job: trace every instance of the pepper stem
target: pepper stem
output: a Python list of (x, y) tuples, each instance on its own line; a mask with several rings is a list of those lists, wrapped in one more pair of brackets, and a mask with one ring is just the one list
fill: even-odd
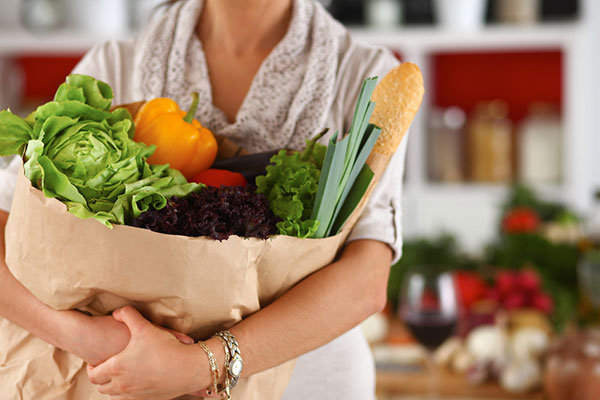
[(196, 91), (192, 93), (193, 99), (193, 101), (187, 113), (184, 117), (183, 120), (188, 123), (192, 123), (196, 114), (198, 108), (199, 102), (199, 95)]
[(317, 141), (320, 139), (328, 132), (329, 128), (325, 128), (325, 129), (308, 141), (308, 145), (307, 146), (303, 152), (301, 158), (302, 161), (306, 161), (310, 159)]

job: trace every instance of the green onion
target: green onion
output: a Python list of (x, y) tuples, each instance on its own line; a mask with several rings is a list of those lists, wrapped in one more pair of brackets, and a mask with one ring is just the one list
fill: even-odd
[(365, 163), (381, 131), (379, 128), (368, 123), (375, 105), (370, 99), (377, 81), (377, 77), (366, 79), (362, 86), (349, 132), (344, 138), (338, 141), (338, 133), (330, 140), (321, 173), (317, 195), (311, 219), (319, 221), (319, 227), (313, 237), (318, 238), (327, 237), (333, 232), (337, 233), (345, 221), (357, 205), (368, 187), (373, 175), (369, 168), (365, 169)]

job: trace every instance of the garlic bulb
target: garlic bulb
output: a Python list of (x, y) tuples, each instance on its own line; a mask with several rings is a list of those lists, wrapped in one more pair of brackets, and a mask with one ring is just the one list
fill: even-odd
[(506, 361), (508, 341), (506, 333), (502, 328), (495, 326), (481, 326), (472, 331), (467, 340), (466, 347), (476, 361), (488, 361), (498, 365), (503, 365)]
[(535, 388), (540, 385), (542, 376), (540, 366), (537, 362), (529, 360), (531, 361), (518, 362), (516, 361), (507, 365), (500, 375), (500, 385), (506, 390), (515, 393), (525, 393)]
[(532, 327), (524, 327), (516, 330), (511, 337), (510, 344), (512, 348), (514, 356), (517, 361), (524, 362), (530, 360), (537, 360), (549, 349), (550, 339), (546, 332), (538, 328)]
[(452, 370), (458, 373), (465, 373), (475, 364), (475, 360), (471, 353), (467, 351), (463, 347), (463, 349), (455, 354), (452, 360), (452, 365), (451, 363)]
[(449, 365), (456, 354), (463, 351), (462, 340), (457, 337), (452, 337), (444, 342), (434, 353), (434, 362), (440, 367), (444, 367)]

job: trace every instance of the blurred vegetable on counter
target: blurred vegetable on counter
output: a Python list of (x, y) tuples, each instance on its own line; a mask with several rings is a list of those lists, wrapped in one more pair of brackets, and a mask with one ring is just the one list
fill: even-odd
[(526, 207), (515, 207), (505, 214), (502, 223), (503, 230), (507, 233), (529, 233), (534, 232), (538, 229), (540, 222), (538, 215), (534, 210)]
[(597, 400), (600, 396), (600, 332), (595, 330), (577, 331), (571, 332), (556, 340), (552, 344), (547, 358), (544, 379), (544, 390), (549, 400)]
[(408, 267), (430, 264), (444, 265), (455, 271), (456, 280), (465, 313), (462, 318), (466, 321), (460, 333), (465, 333), (482, 322), (490, 320), (489, 315), (499, 309), (509, 310), (536, 309), (550, 317), (555, 328), (560, 330), (569, 324), (581, 322), (577, 313), (580, 300), (580, 291), (577, 273), (577, 266), (582, 256), (581, 235), (573, 232), (581, 232), (582, 220), (563, 204), (542, 201), (532, 190), (524, 186), (516, 186), (503, 206), (498, 237), (487, 246), (481, 254), (472, 256), (461, 253), (454, 237), (448, 234), (431, 239), (406, 240), (402, 259), (392, 268), (388, 288), (388, 298), (392, 307), (396, 307), (403, 274)]

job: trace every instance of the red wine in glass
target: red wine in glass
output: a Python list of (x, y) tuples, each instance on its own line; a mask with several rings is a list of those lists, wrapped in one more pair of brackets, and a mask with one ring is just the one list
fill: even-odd
[(424, 312), (423, 313), (411, 314), (410, 313), (403, 316), (404, 323), (406, 324), (415, 339), (430, 351), (434, 351), (445, 341), (454, 334), (457, 322), (455, 317), (448, 316), (444, 316), (434, 312), (430, 313)]
[(435, 266), (419, 266), (411, 269), (405, 276), (400, 295), (399, 315), (414, 336), (428, 351), (428, 355), (430, 378), (430, 387), (429, 394), (431, 399), (437, 398), (437, 373), (432, 354), (440, 345), (454, 333), (457, 324), (458, 314), (458, 308), (457, 293), (452, 274), (448, 272), (443, 268)]

